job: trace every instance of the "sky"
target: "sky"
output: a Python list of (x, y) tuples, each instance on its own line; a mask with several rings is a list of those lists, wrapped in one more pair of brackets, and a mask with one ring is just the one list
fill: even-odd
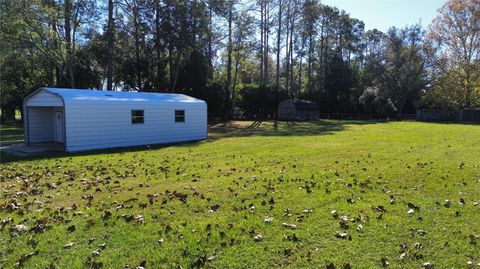
[(362, 20), (365, 24), (365, 30), (377, 29), (386, 32), (392, 26), (402, 28), (408, 25), (413, 25), (421, 22), (422, 27), (426, 28), (437, 14), (437, 9), (441, 7), (447, 0), (322, 0), (321, 3), (331, 6), (335, 6), (341, 10), (345, 10), (352, 17)]

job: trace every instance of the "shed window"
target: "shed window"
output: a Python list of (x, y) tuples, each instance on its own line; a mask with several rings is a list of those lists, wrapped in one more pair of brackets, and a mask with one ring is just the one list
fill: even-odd
[(185, 122), (185, 111), (183, 110), (175, 110), (175, 121), (176, 123), (181, 122)]
[(132, 124), (143, 124), (144, 122), (144, 110), (132, 110), (131, 112), (131, 116)]

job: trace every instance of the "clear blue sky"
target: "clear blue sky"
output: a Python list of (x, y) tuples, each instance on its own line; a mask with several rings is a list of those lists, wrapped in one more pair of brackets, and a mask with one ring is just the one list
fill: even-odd
[(326, 5), (335, 6), (341, 10), (344, 10), (353, 17), (362, 20), (365, 24), (365, 30), (368, 30), (376, 28), (384, 32), (388, 30), (389, 27), (393, 26), (401, 28), (407, 25), (412, 25), (418, 23), (420, 19), (422, 27), (426, 28), (437, 14), (437, 9), (441, 7), (447, 0), (322, 0), (321, 2)]

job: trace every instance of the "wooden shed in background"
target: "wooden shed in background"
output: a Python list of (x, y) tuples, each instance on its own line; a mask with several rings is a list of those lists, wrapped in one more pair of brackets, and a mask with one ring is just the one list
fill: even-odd
[(278, 118), (281, 120), (319, 120), (319, 105), (314, 101), (298, 99), (288, 99), (279, 103), (278, 108)]

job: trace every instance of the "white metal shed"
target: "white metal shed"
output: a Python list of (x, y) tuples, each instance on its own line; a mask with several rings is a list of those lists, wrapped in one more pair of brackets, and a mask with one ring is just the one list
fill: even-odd
[(155, 144), (169, 143), (207, 139), (207, 102), (181, 94), (136, 92), (120, 92), (74, 89), (40, 88), (24, 99), (24, 116), (25, 142), (29, 144), (38, 143), (61, 143), (66, 151), (73, 151)]

